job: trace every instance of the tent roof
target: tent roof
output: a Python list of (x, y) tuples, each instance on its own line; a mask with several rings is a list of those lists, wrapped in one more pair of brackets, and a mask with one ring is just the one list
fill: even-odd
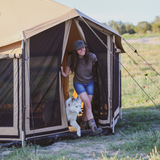
[[(0, 47), (3, 46), (19, 41), (20, 41), (25, 38), (23, 34), (27, 35), (26, 36), (26, 38), (36, 34), (46, 29), (52, 25), (54, 26), (62, 21), (64, 21), (73, 17), (78, 16), (78, 13), (71, 8), (63, 5), (51, 0), (0, 0)], [(48, 24), (45, 23), (50, 22), (51, 24), (46, 25)]]
[(77, 10), (63, 5), (51, 0), (0, 0), (0, 47), (4, 46), (26, 39), (43, 31), (47, 29), (60, 23), (75, 17), (80, 16), (84, 17), (94, 22), (104, 28), (112, 32), (121, 37), (116, 31), (94, 20)]

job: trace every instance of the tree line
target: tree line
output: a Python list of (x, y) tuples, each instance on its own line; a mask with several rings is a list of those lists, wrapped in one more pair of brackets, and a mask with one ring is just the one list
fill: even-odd
[(135, 33), (142, 34), (153, 32), (155, 33), (160, 32), (160, 16), (156, 16), (153, 22), (149, 23), (145, 21), (140, 22), (136, 25), (138, 26), (134, 26), (133, 24), (126, 22), (128, 23), (124, 23), (120, 21), (118, 21), (116, 22), (112, 20), (107, 23), (109, 24), (104, 23), (102, 23), (114, 29), (120, 34), (121, 34), (121, 35), (126, 33), (133, 34)]

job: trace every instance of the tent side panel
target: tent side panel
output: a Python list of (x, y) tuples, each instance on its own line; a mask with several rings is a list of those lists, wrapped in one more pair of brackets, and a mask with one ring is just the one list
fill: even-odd
[(120, 105), (120, 79), (119, 64), (119, 54), (118, 54), (114, 52), (113, 63), (113, 119), (114, 125), (116, 124), (119, 117)]
[(13, 127), (13, 113), (14, 109), (13, 98), (13, 59), (6, 60), (6, 59), (4, 60), (0, 60), (0, 69), (1, 67), (0, 74), (0, 85), (1, 83), (0, 92), (0, 123), (0, 127)]
[(21, 132), (20, 134), (21, 128), (21, 119), (20, 121), (21, 114), (20, 95), (20, 77), (21, 72), (20, 65), (20, 59), (2, 59), (4, 60), (0, 60), (0, 68), (1, 66), (0, 75), (0, 85), (1, 83), (0, 92), (0, 136), (0, 140), (10, 141), (13, 140), (17, 140), (17, 141), (21, 140)]
[(60, 133), (67, 132), (68, 128), (67, 123), (64, 123), (63, 116), (64, 113), (61, 112), (65, 111), (61, 108), (61, 99), (59, 87), (60, 80), (59, 73), (61, 65), (62, 50), (63, 42), (64, 35), (65, 23), (62, 23), (41, 33), (30, 38), (30, 48), (29, 46), (30, 54), (30, 68), (28, 74), (30, 76), (30, 92), (28, 98), (31, 96), (30, 105), (28, 103), (26, 114), (26, 139), (33, 137), (35, 131), (35, 136), (37, 137)]

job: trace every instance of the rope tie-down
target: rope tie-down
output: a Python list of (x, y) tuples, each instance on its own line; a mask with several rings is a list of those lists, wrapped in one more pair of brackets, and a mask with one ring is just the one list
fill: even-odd
[[(116, 60), (123, 68), (135, 82), (147, 97), (151, 100), (155, 107), (159, 108), (152, 99), (144, 90), (140, 85), (134, 78), (130, 73), (123, 65), (115, 56), (112, 52), (110, 52), (112, 55)], [(107, 49), (108, 49), (108, 47), (103, 41), (93, 30), (89, 25), (84, 19), (81, 15), (80, 17), (82, 20), (94, 34)], [(129, 46), (133, 51), (134, 49), (134, 52), (138, 54), (142, 59), (145, 59), (141, 56), (140, 56), (135, 48), (127, 42)], [(152, 66), (150, 67), (155, 71), (156, 71)], [(156, 73), (159, 75), (160, 75), (157, 71)], [(150, 64), (146, 61), (148, 65)]]
[(155, 72), (156, 72), (156, 74), (160, 76), (160, 75), (152, 66), (152, 65), (147, 62), (137, 51), (134, 47), (123, 38), (122, 38), (126, 43), (137, 55), (141, 57), (141, 59), (144, 59), (142, 60), (146, 62), (148, 66), (150, 66), (151, 69)]

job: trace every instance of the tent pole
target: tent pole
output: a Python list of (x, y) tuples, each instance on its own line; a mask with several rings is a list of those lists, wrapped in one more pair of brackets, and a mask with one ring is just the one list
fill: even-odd
[[(115, 124), (114, 120), (115, 106), (115, 100), (114, 95), (115, 97), (114, 93), (115, 95), (114, 88), (115, 90), (114, 82), (115, 78), (114, 65), (114, 56), (113, 59), (113, 83), (112, 90), (113, 88), (112, 95), (112, 119), (113, 117), (112, 124), (113, 122), (112, 127), (112, 134), (114, 134), (114, 129), (115, 125), (114, 122)], [(113, 33), (113, 55), (115, 55), (115, 36)]]
[(24, 47), (24, 41), (22, 41), (22, 46), (21, 44), (22, 52), (22, 113), (23, 117), (22, 118), (22, 148), (24, 145), (24, 138), (25, 140), (24, 135), (24, 119), (25, 113), (24, 115), (25, 111), (25, 107), (23, 106), (25, 106), (24, 95), (24, 64), (25, 56), (24, 52), (25, 54)]
[(115, 127), (114, 122), (114, 116), (113, 119), (113, 123), (112, 130), (112, 134), (114, 134), (114, 125)]
[[(122, 119), (122, 111), (121, 98), (121, 66), (119, 63), (120, 67), (120, 119)], [(120, 62), (121, 64), (121, 52), (120, 54)]]

